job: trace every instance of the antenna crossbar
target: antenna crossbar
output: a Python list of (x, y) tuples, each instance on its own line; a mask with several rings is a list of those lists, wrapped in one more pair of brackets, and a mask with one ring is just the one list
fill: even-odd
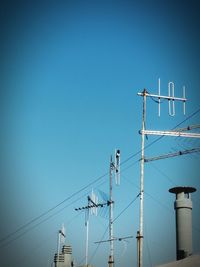
[(105, 240), (94, 242), (95, 244), (108, 242), (113, 241), (121, 241), (127, 239), (133, 238), (133, 236), (129, 236), (125, 237), (121, 237), (117, 238), (118, 237), (110, 239), (106, 240)]
[(198, 133), (186, 133), (178, 131), (179, 132), (175, 131), (164, 131), (148, 130), (143, 130), (139, 131), (140, 134), (151, 135), (169, 136), (179, 137), (194, 138), (200, 138), (200, 134)]
[[(146, 91), (145, 96), (150, 97), (155, 97), (161, 99), (171, 100), (184, 101), (184, 102), (188, 100), (184, 97), (180, 98), (182, 97), (167, 96), (158, 95), (154, 94), (151, 94), (147, 92)], [(138, 93), (136, 94), (140, 96), (144, 96), (144, 95), (143, 91), (142, 93)]]
[(159, 160), (163, 159), (168, 158), (179, 156), (191, 153), (196, 153), (200, 152), (200, 147), (197, 148), (189, 149), (188, 150), (180, 151), (172, 153), (161, 155), (156, 157), (146, 158), (144, 160), (145, 164), (147, 162), (158, 160)]
[(108, 205), (106, 206), (110, 205), (110, 202), (109, 201), (105, 203), (101, 203), (95, 204), (95, 203), (92, 205), (88, 205), (83, 207), (77, 208), (75, 208), (76, 211), (85, 209), (89, 209), (97, 207), (102, 207), (106, 205)]

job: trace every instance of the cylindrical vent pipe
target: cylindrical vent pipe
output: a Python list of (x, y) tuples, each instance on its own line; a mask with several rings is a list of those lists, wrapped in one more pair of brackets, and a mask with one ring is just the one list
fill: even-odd
[(174, 208), (176, 212), (176, 256), (177, 260), (180, 260), (189, 256), (192, 255), (192, 206), (191, 193), (195, 192), (196, 190), (195, 188), (191, 187), (175, 187), (168, 190), (170, 191), (168, 192), (176, 194), (176, 199), (174, 203)]

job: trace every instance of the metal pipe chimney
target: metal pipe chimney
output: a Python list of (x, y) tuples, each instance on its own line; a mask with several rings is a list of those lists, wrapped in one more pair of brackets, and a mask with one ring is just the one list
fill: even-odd
[(174, 203), (174, 208), (176, 212), (176, 256), (177, 260), (180, 260), (189, 256), (192, 255), (192, 206), (191, 193), (195, 192), (196, 190), (195, 188), (191, 187), (175, 187), (168, 190), (170, 191), (168, 192), (176, 194), (176, 199)]

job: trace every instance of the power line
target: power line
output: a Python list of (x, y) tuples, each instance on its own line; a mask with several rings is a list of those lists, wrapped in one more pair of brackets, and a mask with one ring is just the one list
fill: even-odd
[[(20, 227), (14, 231), (10, 233), (4, 237), (0, 239), (0, 243), (4, 242), (5, 241), (9, 238), (26, 228), (31, 224), (35, 222), (54, 210), (60, 206), (64, 203), (68, 201), (78, 194), (97, 182), (109, 174), (109, 172), (106, 172), (106, 173), (100, 176), (92, 182), (91, 182), (87, 185), (77, 191), (70, 196), (66, 198), (62, 201), (46, 211), (42, 213), (38, 216), (34, 218)], [(200, 108), (194, 112), (185, 119), (175, 126), (172, 130), (176, 129), (178, 127), (188, 120), (190, 119), (198, 113), (200, 112)], [(125, 164), (127, 162), (133, 158), (141, 153), (141, 150), (139, 150), (139, 151), (128, 157), (128, 158), (121, 162), (121, 165)], [(163, 138), (165, 136), (161, 136), (159, 137), (147, 145), (146, 144), (145, 149), (149, 148), (150, 147), (157, 142)], [(51, 215), (49, 218), (45, 220), (45, 221), (52, 217)], [(16, 237), (13, 241), (17, 239)], [(26, 232), (27, 233), (29, 230), (26, 231)]]
[(49, 213), (54, 210), (61, 205), (67, 201), (68, 201), (78, 194), (83, 191), (87, 188), (94, 184), (103, 178), (108, 174), (106, 173), (100, 176), (95, 180), (82, 188), (74, 193), (70, 196), (65, 199), (48, 210), (44, 212), (38, 216), (28, 222), (6, 236), (4, 238), (0, 239), (0, 243), (4, 242), (7, 239), (19, 232), (30, 225), (31, 224), (35, 222)]
[(140, 195), (140, 192), (129, 204), (125, 207), (113, 221), (114, 222), (129, 208), (136, 200)]
[[(97, 247), (94, 252), (90, 258), (90, 263), (96, 254), (98, 250), (101, 243), (98, 243)], [(109, 226), (107, 226), (107, 227), (101, 238), (101, 242), (103, 240), (109, 228)]]
[[(148, 192), (145, 189), (144, 194), (148, 196), (161, 206), (163, 207), (171, 212), (172, 212), (172, 210), (164, 204), (162, 203), (152, 195)], [(170, 178), (154, 166), (152, 162), (149, 164), (151, 165), (156, 169), (158, 170), (156, 171), (160, 171), (160, 173), (164, 176), (174, 185), (176, 185)], [(139, 189), (139, 186), (134, 183), (128, 179), (128, 178), (123, 175), (124, 179), (128, 181), (131, 185), (133, 185)]]
[(52, 218), (62, 211), (76, 202), (80, 199), (86, 196), (87, 194), (88, 196), (88, 191), (87, 193), (77, 199), (69, 204), (63, 207), (56, 212), (52, 214), (46, 218), (39, 222), (34, 225), (23, 232), (18, 234), (16, 237), (6, 242), (6, 239), (3, 243), (2, 241), (3, 244), (0, 245), (0, 248), (6, 247), (7, 246), (16, 240), (20, 238), (24, 235), (30, 231), (34, 229), (38, 226)]
[[(200, 112), (200, 108), (199, 108), (185, 119), (172, 128), (171, 130), (174, 130), (185, 122), (190, 119), (198, 113)], [(166, 136), (161, 136), (157, 138), (153, 141), (147, 145), (145, 146), (145, 150), (147, 149), (160, 140)], [(141, 153), (141, 149), (135, 153), (134, 154), (130, 156), (121, 163), (121, 165), (122, 165), (127, 162), (134, 157), (140, 154)]]
[[(98, 245), (91, 257), (90, 260), (91, 261), (93, 259), (97, 252), (101, 243), (106, 242), (108, 241), (103, 241), (104, 238), (106, 233), (107, 233), (109, 226), (108, 226), (105, 231), (100, 241), (94, 243), (97, 243)], [(140, 192), (127, 206), (123, 209), (113, 221), (113, 223), (129, 208), (136, 200), (140, 195)], [(120, 241), (124, 238), (116, 238), (117, 241), (119, 239)], [(128, 238), (133, 238), (131, 237), (125, 237)]]
[[(3, 247), (9, 246), (8, 245), (11, 243), (20, 238), (24, 235), (30, 231), (34, 229), (43, 223), (47, 221), (55, 216), (61, 212), (65, 209), (84, 197), (90, 193), (88, 192), (86, 193), (69, 204), (63, 207), (49, 216), (38, 223), (29, 228), (20, 234), (16, 235), (18, 236), (12, 239), (7, 242), (6, 241), (6, 240), (1, 242), (4, 243), (0, 245), (1, 249)], [(99, 185), (99, 186), (105, 183), (106, 182), (104, 182)]]
[(151, 166), (164, 177), (174, 186), (178, 186), (179, 185), (175, 183), (167, 174), (162, 171), (156, 166), (155, 165), (153, 162), (150, 162), (150, 166)]

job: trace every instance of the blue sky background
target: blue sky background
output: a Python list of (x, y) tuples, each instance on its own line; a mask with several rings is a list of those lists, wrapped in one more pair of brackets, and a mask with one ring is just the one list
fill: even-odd
[[(72, 245), (74, 259), (77, 264), (84, 264), (85, 238), (84, 213), (74, 211), (75, 207), (84, 206), (87, 202), (86, 196), (93, 190), (108, 192), (108, 175), (94, 182), (99, 177), (108, 172), (110, 156), (116, 147), (121, 150), (122, 170), (121, 187), (114, 187), (115, 208), (114, 218), (139, 194), (140, 163), (140, 154), (135, 155), (141, 148), (141, 137), (138, 133), (141, 127), (142, 107), (142, 98), (136, 95), (145, 88), (152, 93), (157, 93), (157, 80), (161, 77), (161, 94), (167, 95), (167, 82), (175, 81), (175, 96), (182, 96), (182, 86), (186, 85), (186, 95), (188, 99), (185, 117), (182, 112), (182, 104), (176, 103), (176, 117), (168, 116), (167, 101), (161, 105), (161, 118), (157, 113), (157, 104), (149, 98), (147, 104), (147, 128), (161, 130), (173, 128), (198, 110), (200, 96), (199, 17), (199, 1), (67, 1), (1, 1), (1, 20), (0, 65), (1, 95), (0, 99), (1, 121), (0, 141), (1, 145), (0, 207), (1, 223), (0, 234), (1, 244), (0, 265), (7, 267), (42, 267), (51, 266), (57, 244), (57, 232), (64, 221), (67, 229), (67, 242)], [(168, 193), (169, 188), (177, 185), (186, 186), (195, 186), (198, 191), (193, 194), (193, 241), (195, 254), (200, 251), (200, 221), (199, 210), (200, 200), (199, 153), (145, 164), (144, 266), (153, 266), (175, 259), (175, 222), (173, 206), (174, 196)], [(139, 198), (115, 222), (114, 229), (116, 237), (134, 235), (128, 242), (115, 242), (115, 266), (136, 266), (136, 233), (139, 227)], [(102, 210), (97, 218), (91, 216), (90, 225), (90, 262), (97, 267), (106, 266), (108, 258), (108, 244), (103, 243), (99, 248), (93, 242), (101, 240), (108, 224), (106, 210)], [(199, 146), (198, 140), (165, 137), (145, 151), (147, 156), (154, 156), (178, 150), (188, 149)], [(182, 127), (199, 123), (200, 113), (198, 112), (180, 126)], [(157, 137), (150, 137), (145, 141), (147, 146)], [(8, 235), (30, 222), (32, 222), (14, 234)], [(65, 202), (50, 212), (46, 212), (65, 200)], [(43, 213), (47, 214), (35, 221)], [(108, 238), (107, 232), (103, 239)]]

